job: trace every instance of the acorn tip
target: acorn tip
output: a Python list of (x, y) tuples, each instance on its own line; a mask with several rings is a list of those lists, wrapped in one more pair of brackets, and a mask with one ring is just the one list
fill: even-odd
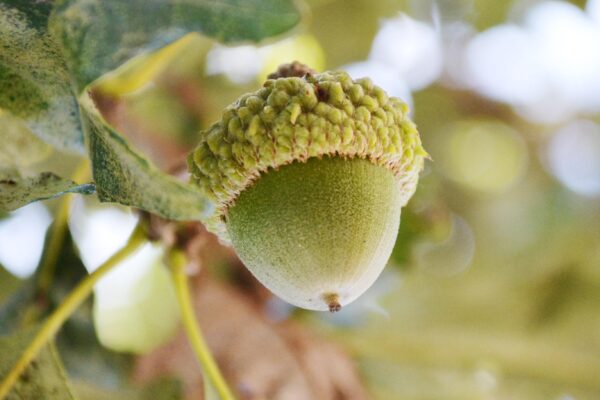
[(323, 297), (325, 301), (328, 306), (330, 312), (333, 313), (340, 311), (342, 307), (340, 303), (339, 302), (339, 295), (336, 293), (328, 293), (323, 296)]

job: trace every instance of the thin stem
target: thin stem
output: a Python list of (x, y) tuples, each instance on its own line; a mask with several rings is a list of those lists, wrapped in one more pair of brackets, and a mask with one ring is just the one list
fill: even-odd
[(180, 251), (175, 250), (171, 252), (169, 259), (171, 266), (182, 315), (182, 321), (189, 341), (203, 370), (205, 376), (212, 384), (222, 400), (231, 400), (235, 399), (212, 356), (200, 329), (193, 307), (185, 269), (187, 262), (185, 255)]
[(57, 309), (51, 314), (8, 374), (0, 384), (0, 400), (4, 399), (8, 394), (20, 376), (31, 362), (39, 353), (50, 340), (52, 340), (62, 325), (85, 300), (91, 293), (95, 284), (113, 268), (133, 253), (145, 242), (146, 238), (144, 230), (139, 225), (132, 234), (125, 246), (112, 256), (96, 270), (80, 282), (70, 293)]
[[(47, 293), (52, 283), (58, 258), (64, 241), (67, 225), (70, 207), (74, 194), (66, 194), (61, 198), (55, 218), (49, 232), (42, 263), (39, 268), (37, 284), (38, 293), (43, 295)], [(88, 172), (88, 163), (84, 160), (76, 169), (72, 177), (76, 183), (86, 178)]]

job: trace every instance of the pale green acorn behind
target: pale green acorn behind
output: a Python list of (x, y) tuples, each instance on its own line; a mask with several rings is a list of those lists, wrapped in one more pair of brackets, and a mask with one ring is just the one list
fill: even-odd
[(335, 311), (354, 300), (370, 287), (380, 274), (388, 260), (395, 242), (400, 221), (400, 210), (414, 193), (426, 153), (422, 147), (415, 125), (409, 120), (407, 105), (395, 98), (391, 98), (367, 78), (353, 81), (346, 72), (315, 73), (295, 63), (280, 67), (279, 75), (268, 80), (258, 91), (244, 95), (226, 109), (221, 120), (202, 133), (198, 146), (188, 158), (188, 164), (194, 181), (214, 203), (214, 213), (203, 223), (224, 241), (231, 243), (246, 266), (272, 292), (292, 304), (308, 309)]

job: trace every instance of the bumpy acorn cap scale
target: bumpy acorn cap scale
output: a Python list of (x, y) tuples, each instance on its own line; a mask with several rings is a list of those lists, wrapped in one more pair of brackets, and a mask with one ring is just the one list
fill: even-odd
[(241, 193), (268, 171), (296, 162), (305, 162), (311, 158), (334, 156), (344, 159), (363, 159), (385, 168), (393, 174), (400, 194), (399, 205), (403, 206), (415, 191), (419, 173), (426, 155), (415, 126), (409, 118), (406, 104), (395, 98), (388, 97), (384, 91), (366, 78), (353, 81), (346, 72), (328, 72), (319, 74), (266, 80), (264, 87), (255, 92), (244, 95), (225, 109), (221, 120), (202, 133), (198, 147), (189, 155), (188, 164), (193, 180), (214, 204), (214, 211), (204, 222), (208, 229), (217, 234), (224, 242), (230, 242), (226, 224), (227, 213)]

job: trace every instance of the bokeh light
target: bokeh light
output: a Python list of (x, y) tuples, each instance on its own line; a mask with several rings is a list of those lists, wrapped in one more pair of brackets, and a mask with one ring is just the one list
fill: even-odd
[[(178, 306), (173, 283), (162, 261), (164, 250), (161, 245), (148, 242), (135, 253), (123, 261), (98, 282), (95, 287), (94, 320), (99, 339), (104, 345), (115, 350), (142, 353), (149, 351), (171, 337), (179, 322)], [(110, 205), (102, 205), (95, 201), (78, 198), (73, 204), (69, 221), (70, 228), (82, 260), (88, 271), (92, 272), (124, 245), (135, 227), (138, 219), (130, 210)]]
[(600, 197), (600, 125), (586, 120), (579, 120), (570, 123), (557, 131), (552, 137), (548, 146), (547, 158), (550, 169), (561, 183), (576, 193), (587, 196)]
[(538, 53), (541, 68), (540, 73), (546, 76), (549, 87), (555, 88), (560, 96), (580, 110), (592, 112), (600, 111), (600, 25), (594, 24), (591, 18), (574, 5), (565, 2), (549, 1), (537, 5), (530, 10), (526, 16), (525, 24), (532, 34), (536, 45), (534, 50)]
[(544, 1), (525, 9), (521, 24), (500, 24), (476, 35), (468, 43), (465, 53), (466, 75), (463, 80), (468, 87), (491, 99), (513, 105), (518, 114), (534, 122), (550, 124), (564, 121), (580, 113), (594, 113), (600, 111), (600, 26), (597, 19), (597, 2), (589, 2), (585, 12), (572, 4), (560, 1)]
[(439, 243), (428, 241), (420, 243), (416, 246), (415, 251), (416, 265), (428, 273), (439, 276), (454, 276), (467, 270), (471, 264), (475, 251), (475, 237), (473, 231), (465, 220), (454, 213), (451, 218), (451, 228), (448, 237)]
[(586, 4), (586, 11), (587, 13), (594, 22), (600, 26), (600, 0), (588, 0)]
[(0, 219), (0, 263), (9, 271), (14, 275), (25, 279), (35, 272), (40, 260), (43, 250), (46, 232), (53, 219), (45, 206), (40, 203), (32, 203), (13, 212), (3, 219)]
[(257, 47), (250, 45), (231, 47), (215, 44), (213, 48), (207, 53), (205, 72), (207, 76), (223, 74), (232, 82), (238, 84), (243, 84), (248, 83), (255, 79), (262, 69), (262, 61)]
[(130, 211), (123, 207), (108, 205), (102, 205), (97, 201), (81, 198), (75, 198), (71, 208), (69, 223), (69, 227), (74, 240), (80, 253), (83, 263), (90, 273), (95, 270), (113, 254), (121, 248), (126, 242), (136, 225), (137, 217)]
[(514, 104), (527, 104), (539, 100), (544, 93), (545, 87), (544, 82), (539, 70), (539, 62), (534, 51), (535, 44), (529, 33), (524, 29), (514, 25), (502, 25), (488, 30), (478, 35), (468, 43), (465, 55), (466, 59), (466, 66), (472, 87), (484, 95), (492, 99)]
[(384, 21), (373, 42), (369, 59), (389, 66), (395, 70), (412, 90), (422, 89), (437, 79), (441, 74), (443, 63), (442, 47), (438, 33), (432, 25), (413, 19), (406, 15), (401, 15), (396, 18)]
[(514, 185), (524, 174), (527, 162), (527, 153), (525, 145), (518, 133), (511, 127), (499, 121), (470, 120), (457, 122), (450, 126), (433, 146), (431, 150), (435, 163), (433, 167), (449, 179), (468, 188), (487, 193), (502, 193)]
[(261, 83), (266, 79), (267, 75), (276, 70), (279, 65), (295, 60), (310, 66), (317, 71), (322, 71), (325, 67), (325, 54), (319, 42), (312, 34), (299, 34), (269, 45), (261, 46), (247, 45), (230, 47), (217, 44), (207, 53), (205, 72), (208, 76), (223, 74), (232, 82), (238, 84), (246, 84), (256, 80)]

